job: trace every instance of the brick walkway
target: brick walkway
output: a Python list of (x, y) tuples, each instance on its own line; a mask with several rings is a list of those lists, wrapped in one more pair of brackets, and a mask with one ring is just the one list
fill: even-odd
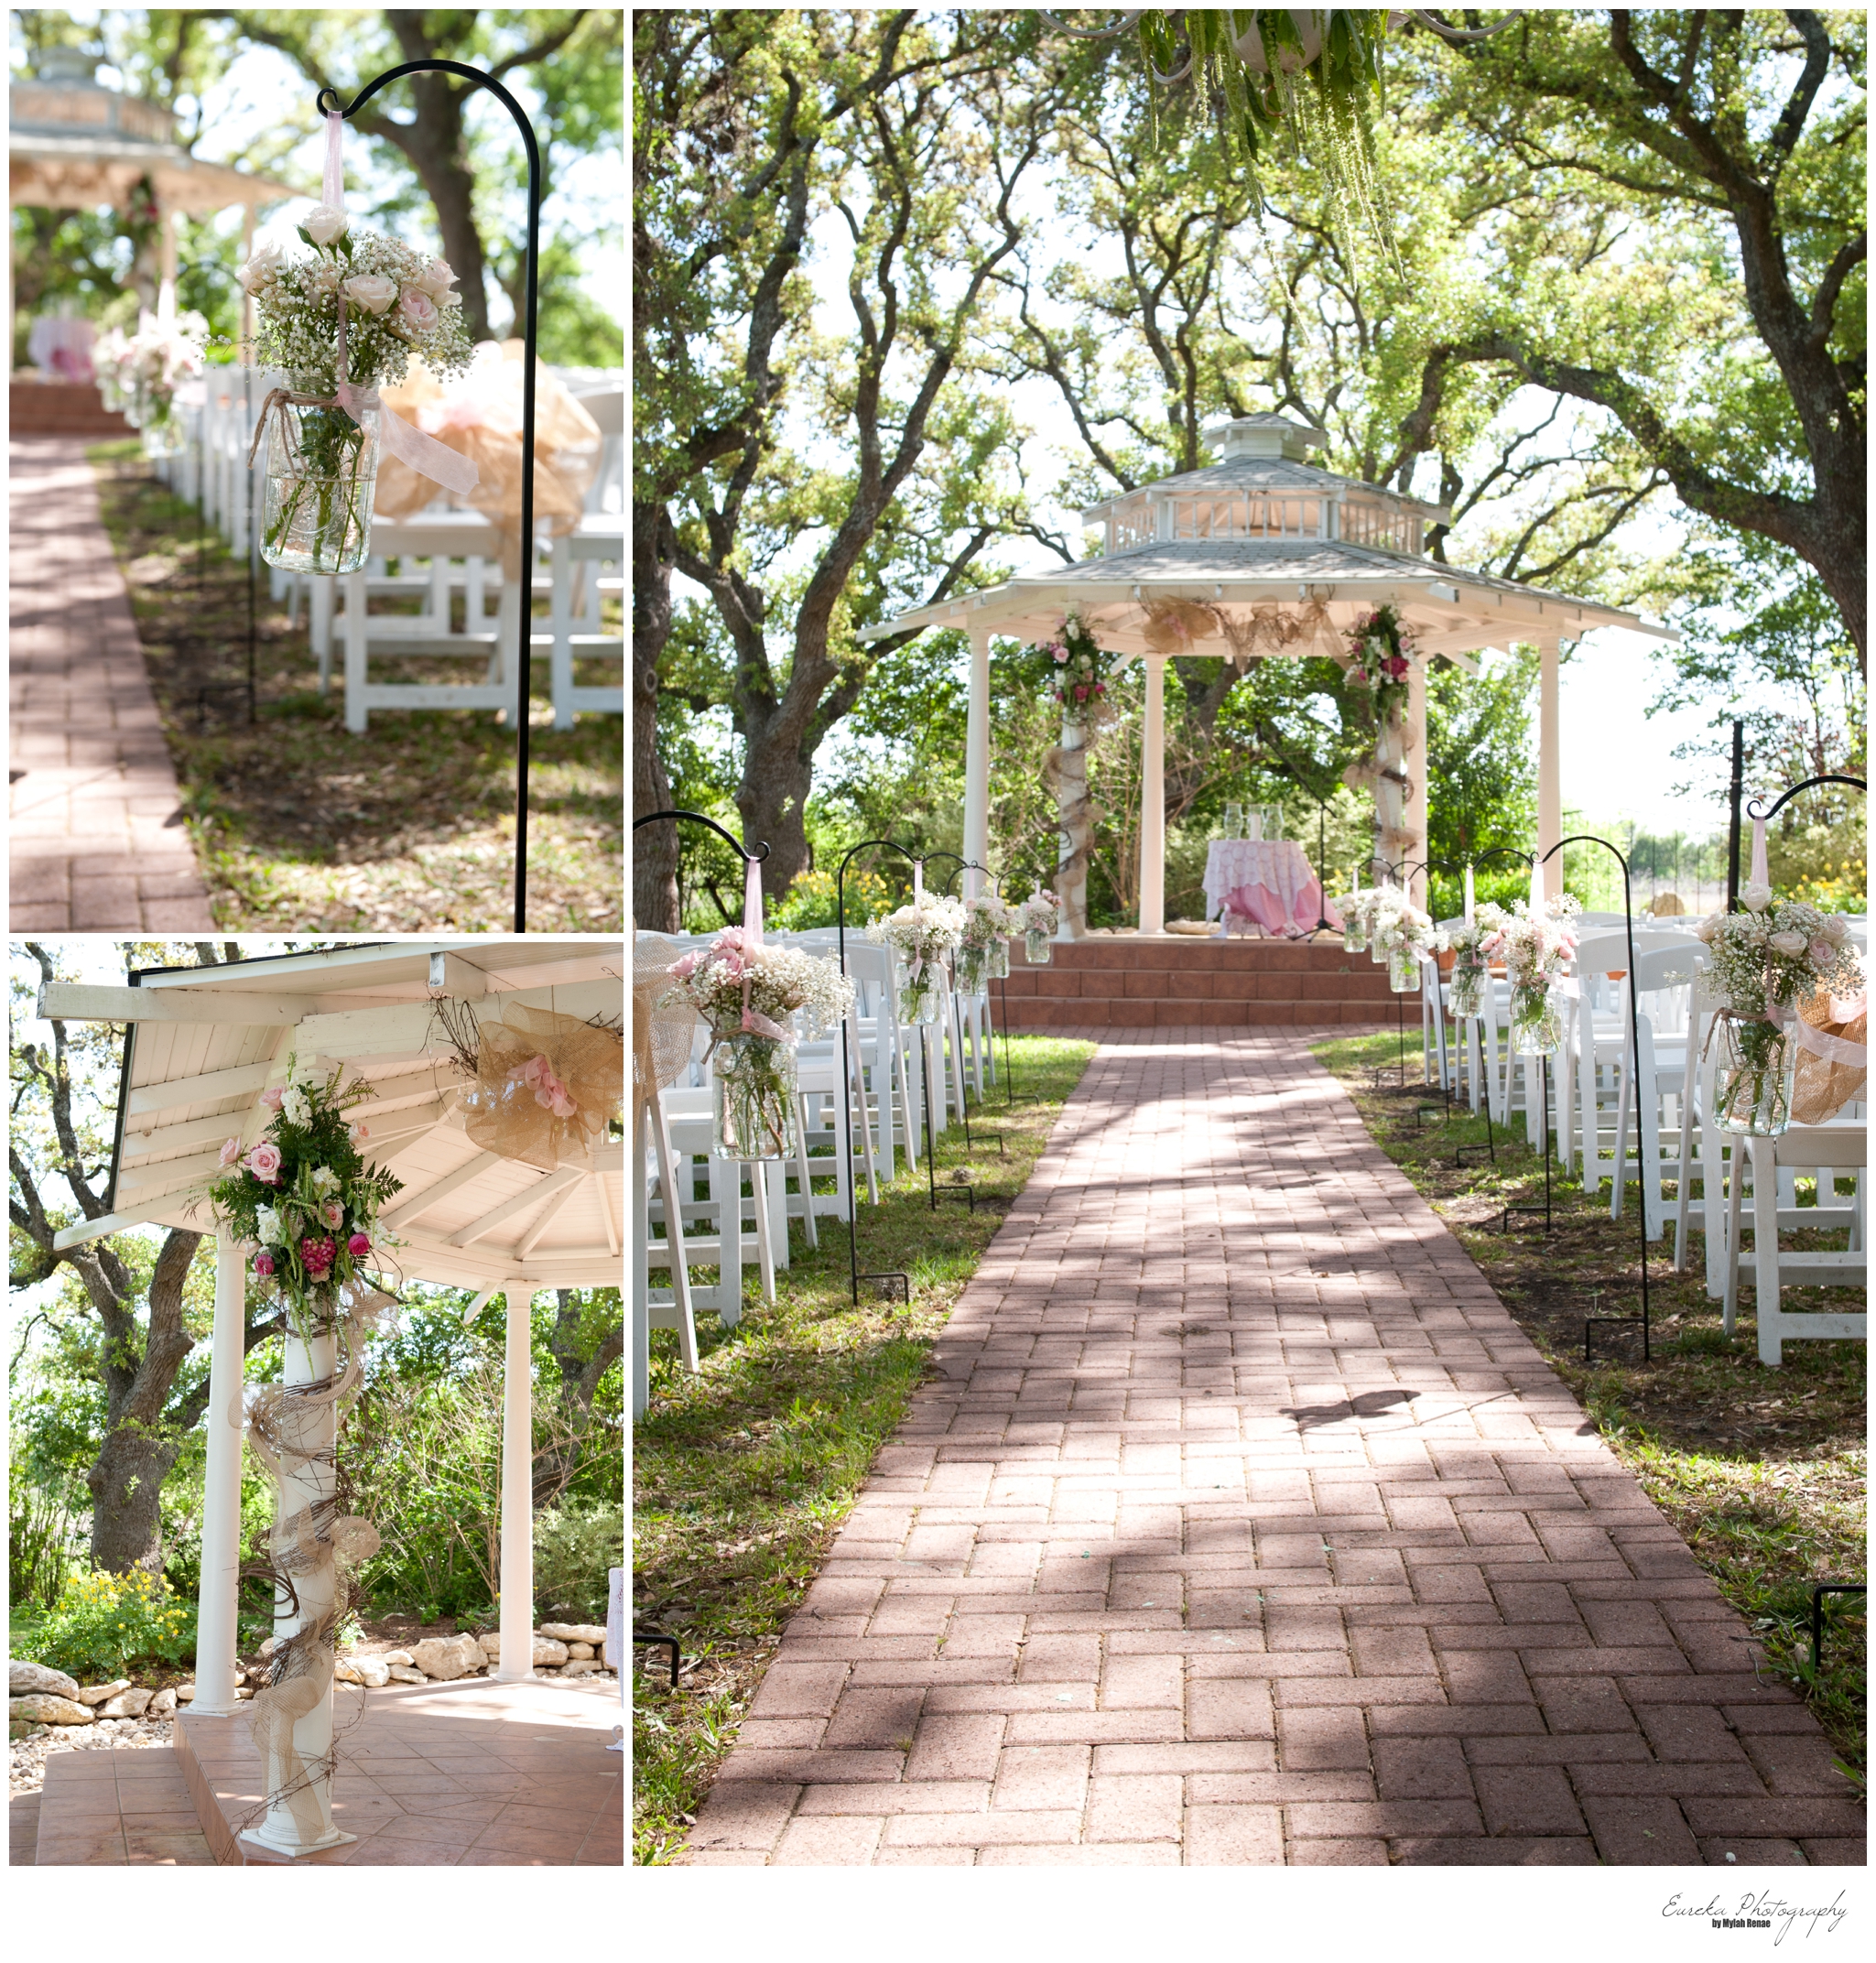
[(212, 928), (214, 923), (179, 809), (178, 785), (147, 679), (126, 593), (100, 521), (96, 493), (81, 439), (20, 439), (11, 444), (10, 649), (11, 752), (9, 922), (12, 930), (171, 931)]
[(1819, 1730), (1790, 1688), (1759, 1680), (1743, 1627), (1436, 1216), (1368, 1137), (1351, 1103), (1292, 1033), (1180, 1030), (1104, 1044), (936, 1348), (945, 1381), (921, 1390), (792, 1624), (689, 1840), (698, 1864), (1506, 1864), (1862, 1863), (1864, 1826)]

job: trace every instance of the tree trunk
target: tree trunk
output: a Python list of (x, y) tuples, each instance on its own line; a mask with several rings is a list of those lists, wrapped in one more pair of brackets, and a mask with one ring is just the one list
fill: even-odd
[[(634, 503), (633, 525), (634, 585), (632, 743), (634, 818), (671, 807), (670, 785), (657, 742), (658, 667), (671, 627), (669, 519), (663, 506)], [(645, 931), (670, 934), (681, 932), (678, 827), (661, 823), (632, 835), (634, 912), (636, 927)]]
[(754, 851), (765, 841), (771, 851), (761, 865), (764, 894), (770, 901), (782, 898), (797, 875), (809, 868), (811, 855), (805, 827), (805, 812), (812, 784), (811, 752), (807, 755), (781, 732), (758, 726), (746, 730), (744, 767), (735, 800), (743, 821), (744, 847)]
[(91, 1556), (94, 1567), (124, 1575), (138, 1569), (159, 1576), (163, 1564), (160, 1509), (161, 1486), (178, 1455), (179, 1446), (151, 1438), (135, 1425), (125, 1425), (109, 1431), (85, 1479), (92, 1496)]

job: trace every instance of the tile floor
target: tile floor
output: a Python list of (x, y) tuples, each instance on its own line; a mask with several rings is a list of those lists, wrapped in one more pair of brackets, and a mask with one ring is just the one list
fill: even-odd
[[(334, 1824), (359, 1838), (309, 1858), (321, 1865), (624, 1865), (623, 1755), (605, 1750), (619, 1715), (616, 1684), (536, 1683), (510, 1686), (473, 1678), (458, 1684), (403, 1686), (370, 1693), (363, 1719), (342, 1731), (332, 1806)], [(259, 1762), (242, 1719), (184, 1717), (175, 1751), (61, 1753), (49, 1762), (38, 1823), (37, 1864), (266, 1864), (281, 1858), (236, 1837), (260, 1799)], [(340, 1723), (356, 1694), (341, 1687)]]

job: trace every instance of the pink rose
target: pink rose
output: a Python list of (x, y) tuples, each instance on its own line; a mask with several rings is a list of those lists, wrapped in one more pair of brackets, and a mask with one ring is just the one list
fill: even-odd
[(302, 1239), (299, 1249), (301, 1263), (310, 1279), (317, 1281), (324, 1278), (330, 1271), (336, 1257), (335, 1243), (330, 1239), (309, 1236)]
[(372, 1244), (367, 1235), (362, 1232), (355, 1232), (350, 1238), (348, 1243), (348, 1251), (355, 1260), (363, 1260), (370, 1254)]
[(1808, 951), (1811, 963), (1821, 971), (1829, 966), (1837, 951), (1833, 943), (1820, 936), (1810, 942)]
[(1067, 649), (1057, 646), (1052, 650), (1054, 660), (1058, 664), (1065, 664), (1068, 658)]
[(415, 287), (407, 286), (401, 290), (397, 304), (398, 311), (412, 327), (420, 330), (428, 330), (435, 325), (439, 318), (439, 310), (435, 301), (428, 294)]
[(253, 1264), (255, 1273), (258, 1275), (265, 1277), (273, 1275), (275, 1272), (275, 1263), (272, 1254), (266, 1250), (262, 1250), (255, 1254)]
[(277, 1112), (281, 1108), (285, 1087), (277, 1087), (264, 1091), (259, 1101), (262, 1104)]
[(359, 1122), (348, 1127), (349, 1137), (353, 1144), (362, 1143), (369, 1137), (369, 1129), (364, 1123)]
[(281, 1155), (277, 1145), (264, 1141), (250, 1151), (243, 1161), (244, 1166), (265, 1183), (277, 1184), (282, 1162)]
[(224, 1168), (233, 1165), (241, 1158), (241, 1144), (238, 1137), (232, 1137), (225, 1142), (221, 1149), (220, 1163)]
[(319, 1209), (320, 1220), (325, 1226), (335, 1231), (342, 1224), (343, 1209), (342, 1204), (335, 1200), (327, 1200)]

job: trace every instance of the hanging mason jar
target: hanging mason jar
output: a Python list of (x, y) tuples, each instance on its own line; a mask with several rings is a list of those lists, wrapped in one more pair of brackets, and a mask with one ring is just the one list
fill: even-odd
[(987, 978), (993, 981), (1006, 979), (1010, 972), (1009, 943), (1007, 938), (1000, 937), (991, 940), (988, 950)]
[(1489, 973), (1483, 963), (1461, 954), (1456, 959), (1450, 980), (1449, 995), (1449, 1010), (1455, 1020), (1482, 1015), (1484, 990)]
[(143, 454), (147, 461), (162, 461), (179, 454), (185, 447), (182, 417), (172, 388), (160, 385), (139, 383), (136, 423), (140, 432)]
[(720, 1039), (712, 1053), (714, 1138), (713, 1150), (718, 1157), (740, 1162), (796, 1158), (799, 1147), (797, 1072), (793, 1041), (738, 1032)]
[(1351, 910), (1344, 915), (1343, 934), (1344, 951), (1355, 953), (1365, 951), (1367, 945), (1367, 937), (1361, 918), (1357, 912)]
[(1396, 993), (1405, 993), (1419, 988), (1421, 961), (1411, 949), (1396, 948), (1390, 950), (1388, 956), (1389, 979), (1391, 990)]
[(907, 968), (899, 992), (899, 1020), (904, 1026), (919, 1026), (934, 1025), (939, 1021), (942, 1003), (943, 971), (940, 962), (926, 959), (916, 976)]
[(1031, 928), (1025, 931), (1025, 958), (1031, 965), (1046, 965), (1052, 959), (1052, 938), (1046, 930)]
[(379, 450), (379, 413), (364, 408), (358, 421), (339, 406), (279, 403), (268, 413), (265, 526), (260, 556), (268, 563), (292, 571), (327, 575), (356, 571), (367, 559)]
[(1728, 1015), (1721, 1018), (1718, 1101), (1720, 1129), (1735, 1134), (1777, 1136), (1790, 1127), (1795, 1050), (1784, 1028), (1764, 1021)]
[(1537, 1057), (1553, 1055), (1560, 1048), (1562, 1038), (1560, 999), (1557, 992), (1545, 983), (1513, 985), (1510, 1004), (1510, 1026), (1513, 1050), (1517, 1055)]
[(988, 984), (989, 946), (962, 945), (958, 949), (954, 957), (954, 983), (959, 994), (969, 997), (982, 993)]

